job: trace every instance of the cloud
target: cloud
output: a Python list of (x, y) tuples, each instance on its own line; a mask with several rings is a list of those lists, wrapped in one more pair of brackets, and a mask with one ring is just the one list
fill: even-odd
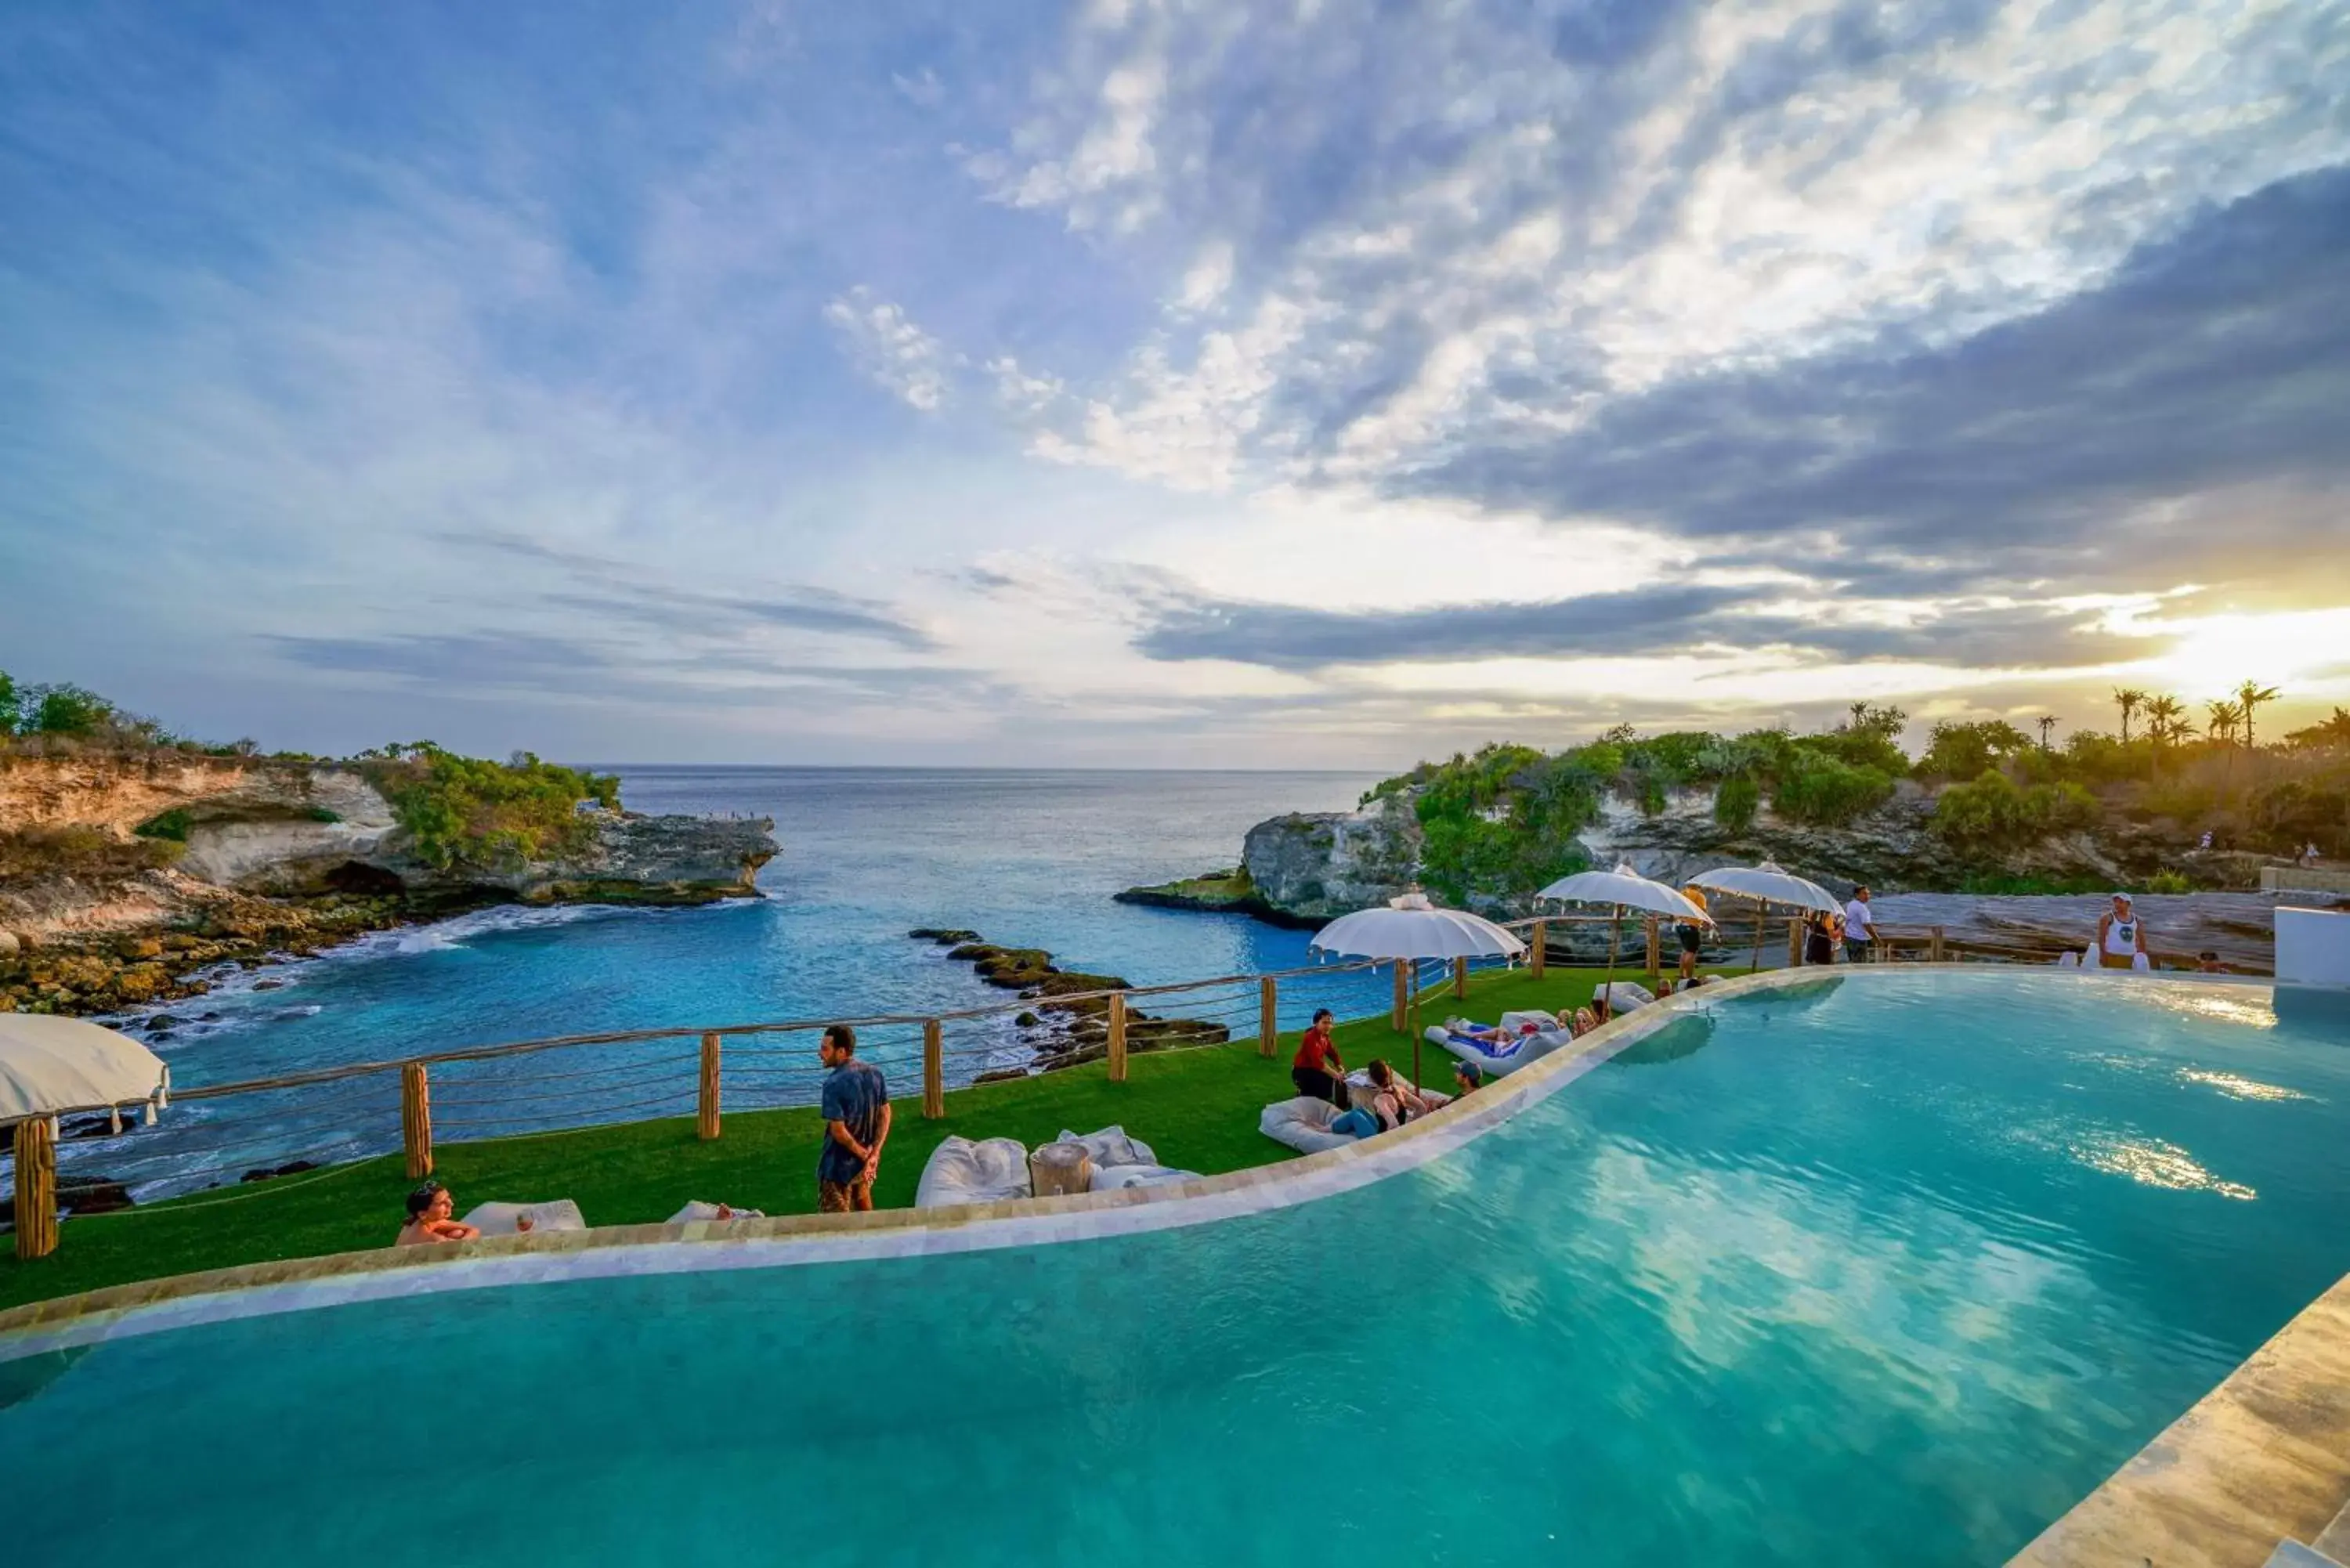
[(845, 341), (853, 361), (865, 375), (914, 409), (926, 412), (936, 412), (947, 401), (951, 359), (941, 342), (916, 326), (898, 305), (878, 298), (869, 288), (859, 285), (827, 303), (823, 314)]
[(925, 66), (910, 75), (893, 71), (890, 75), (891, 85), (905, 99), (920, 108), (930, 109), (938, 107), (945, 99), (945, 88), (934, 70)]
[(1453, 663), (1501, 659), (1659, 657), (1707, 649), (1779, 649), (1839, 660), (1926, 659), (1990, 668), (2073, 666), (2144, 656), (2147, 639), (2103, 631), (2098, 612), (2046, 604), (1909, 607), (1901, 618), (1854, 619), (1850, 607), (1829, 603), (1801, 614), (1783, 587), (1667, 584), (1537, 602), (1473, 603), (1401, 611), (1328, 611), (1302, 607), (1192, 598), (1155, 607), (1135, 643), (1139, 651), (1161, 660), (1222, 659), (1300, 671), (1347, 665)]

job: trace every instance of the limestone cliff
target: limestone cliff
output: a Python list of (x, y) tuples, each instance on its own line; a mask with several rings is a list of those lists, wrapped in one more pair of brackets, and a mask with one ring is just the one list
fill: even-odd
[(0, 1011), (14, 1006), (83, 1012), (189, 992), (194, 971), (224, 961), (255, 961), (271, 952), (312, 950), (365, 930), (498, 900), (695, 903), (756, 895), (755, 871), (777, 852), (770, 821), (654, 816), (589, 808), (567, 850), (552, 858), (433, 866), (415, 855), (390, 802), (358, 767), (271, 759), (203, 757), (161, 752), (0, 757)]

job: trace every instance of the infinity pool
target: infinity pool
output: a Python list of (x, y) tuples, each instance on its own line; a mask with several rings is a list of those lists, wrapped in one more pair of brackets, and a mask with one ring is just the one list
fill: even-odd
[(1059, 1244), (810, 1266), (596, 1279), (436, 1293), (182, 1328), (99, 1345), (0, 1412), (14, 1560), (102, 1564), (700, 1563), (1866, 1564), (1997, 1563), (2063, 1512), (2350, 1266), (2350, 1039), (2332, 1026), (2278, 1023), (2263, 989), (2006, 971), (1862, 974), (1805, 992), (1726, 1000), (1680, 1021), (1458, 1150), (1372, 1185), (1244, 1219)]

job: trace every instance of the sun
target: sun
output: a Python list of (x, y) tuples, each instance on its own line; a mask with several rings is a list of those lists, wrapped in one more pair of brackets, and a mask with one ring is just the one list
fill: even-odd
[(2168, 650), (2137, 666), (2166, 688), (2189, 699), (2225, 696), (2248, 679), (2267, 685), (2285, 685), (2309, 674), (2334, 671), (2350, 661), (2350, 607), (2261, 614), (2229, 614), (2162, 623), (2158, 630), (2178, 639)]

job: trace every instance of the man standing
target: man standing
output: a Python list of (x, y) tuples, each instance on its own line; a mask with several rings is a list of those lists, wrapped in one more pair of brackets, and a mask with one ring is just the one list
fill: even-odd
[(819, 1209), (824, 1212), (869, 1211), (872, 1208), (871, 1188), (892, 1121), (885, 1079), (879, 1069), (855, 1058), (855, 1031), (846, 1024), (833, 1024), (825, 1030), (819, 1047), (820, 1058), (829, 1070), (822, 1090), (821, 1113), (826, 1124), (826, 1136), (818, 1164)]
[(1874, 940), (1874, 923), (1870, 902), (1871, 895), (1868, 887), (1859, 886), (1845, 908), (1845, 928), (1844, 944), (1847, 961), (1853, 962), (1866, 961), (1870, 952)]

